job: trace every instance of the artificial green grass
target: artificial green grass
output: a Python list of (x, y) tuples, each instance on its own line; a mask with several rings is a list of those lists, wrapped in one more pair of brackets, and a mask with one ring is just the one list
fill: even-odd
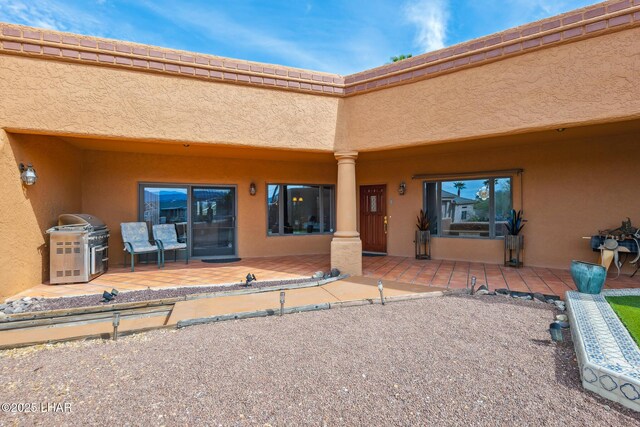
[(636, 343), (640, 348), (640, 296), (607, 296), (605, 298), (625, 326)]

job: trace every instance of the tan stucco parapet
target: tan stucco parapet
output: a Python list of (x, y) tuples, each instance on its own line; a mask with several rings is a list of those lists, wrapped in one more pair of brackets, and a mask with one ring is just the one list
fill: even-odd
[(538, 21), (432, 52), (425, 53), (405, 60), (346, 76), (345, 81), (345, 95), (349, 96), (426, 79), (495, 61), (545, 48), (588, 38), (633, 27), (640, 26), (640, 0), (610, 0)]
[(640, 0), (611, 0), (511, 29), (401, 61), (343, 77), (337, 74), (326, 73), (163, 48), (5, 23), (0, 23), (0, 53), (95, 65), (121, 68), (229, 83), (339, 97), (349, 96), (426, 79), (565, 43), (569, 43), (633, 27), (640, 26)]

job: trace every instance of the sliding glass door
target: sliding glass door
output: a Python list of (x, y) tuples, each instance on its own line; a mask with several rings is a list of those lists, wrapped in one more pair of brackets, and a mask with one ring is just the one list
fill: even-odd
[(227, 186), (214, 186), (163, 184), (140, 184), (139, 193), (139, 213), (140, 221), (146, 222), (152, 239), (152, 226), (156, 224), (175, 224), (179, 240), (188, 242), (190, 256), (197, 258), (229, 257), (236, 255), (236, 188)]
[(236, 215), (235, 188), (223, 187), (191, 187), (191, 240), (192, 256), (199, 257), (235, 256), (235, 221)]

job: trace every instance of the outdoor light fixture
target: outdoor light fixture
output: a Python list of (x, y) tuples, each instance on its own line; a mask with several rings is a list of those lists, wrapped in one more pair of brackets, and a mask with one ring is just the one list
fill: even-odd
[(108, 302), (114, 299), (114, 295), (107, 291), (104, 291), (102, 297), (103, 297), (102, 302)]
[(559, 128), (558, 127), (557, 132), (562, 132), (566, 130), (566, 128)]
[(281, 290), (280, 295), (280, 315), (281, 317), (284, 313), (285, 296), (285, 292)]
[(257, 191), (256, 186), (254, 182), (251, 182), (249, 188), (249, 192), (251, 196), (255, 196)]
[(381, 304), (384, 305), (385, 305), (385, 302), (383, 294), (383, 285), (382, 280), (378, 280), (378, 284), (377, 286), (380, 294)]
[(119, 293), (119, 292), (117, 289), (113, 288), (111, 292), (105, 290), (102, 295), (103, 299), (102, 298), (101, 302), (109, 302), (113, 300)]
[(118, 338), (118, 327), (120, 323), (120, 313), (114, 313), (112, 324), (113, 326), (113, 340), (117, 340)]
[(21, 179), (25, 185), (30, 186), (34, 184), (37, 180), (37, 176), (34, 168), (30, 163), (26, 166), (22, 163), (19, 164), (19, 169), (21, 173)]
[(256, 281), (256, 278), (254, 274), (250, 273), (248, 273), (246, 277), (245, 287), (246, 285), (247, 287), (251, 285), (251, 282)]
[(399, 185), (398, 190), (399, 195), (404, 195), (406, 192), (406, 184), (403, 180)]

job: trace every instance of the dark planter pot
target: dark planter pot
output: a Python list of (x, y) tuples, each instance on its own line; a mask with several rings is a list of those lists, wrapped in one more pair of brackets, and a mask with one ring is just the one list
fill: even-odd
[(416, 259), (431, 259), (430, 246), (430, 230), (416, 230), (415, 241), (415, 255)]
[(523, 261), (524, 235), (506, 235), (504, 238), (504, 265), (507, 266), (519, 268), (523, 266), (524, 262)]
[(607, 271), (602, 265), (573, 260), (571, 264), (571, 276), (579, 292), (590, 294), (599, 294), (603, 288), (606, 278)]

